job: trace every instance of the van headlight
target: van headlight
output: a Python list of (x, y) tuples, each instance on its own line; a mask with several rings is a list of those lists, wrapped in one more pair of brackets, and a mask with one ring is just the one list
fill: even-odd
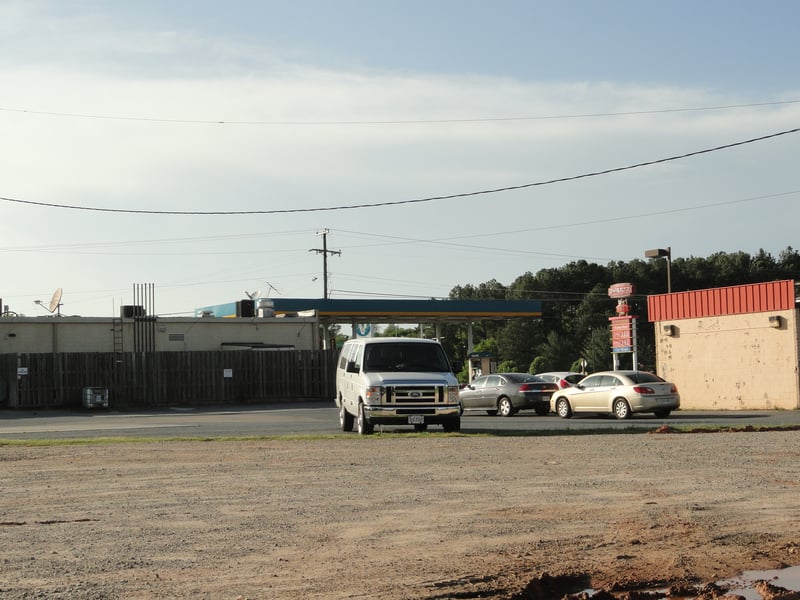
[(448, 386), (448, 404), (459, 404), (459, 386)]
[(380, 404), (381, 400), (381, 386), (371, 386), (366, 388), (365, 397), (365, 404)]

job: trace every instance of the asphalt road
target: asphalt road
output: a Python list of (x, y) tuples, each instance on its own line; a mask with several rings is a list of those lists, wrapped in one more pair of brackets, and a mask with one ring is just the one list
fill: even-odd
[[(192, 437), (320, 435), (358, 435), (339, 431), (337, 410), (332, 403), (281, 404), (258, 406), (232, 406), (196, 409), (170, 409), (122, 413), (109, 410), (41, 411), (0, 410), (0, 439), (78, 439), (108, 437)], [(577, 432), (595, 429), (627, 429), (632, 428), (653, 429), (663, 425), (678, 427), (706, 426), (739, 428), (749, 425), (757, 427), (800, 426), (800, 411), (693, 411), (680, 410), (661, 420), (649, 415), (635, 415), (630, 420), (619, 421), (611, 417), (585, 416), (561, 419), (553, 414), (541, 418), (532, 411), (519, 413), (510, 418), (470, 415), (462, 417), (462, 433), (486, 433), (500, 435), (520, 435), (546, 432)], [(384, 427), (383, 431), (411, 431), (410, 427)], [(432, 425), (430, 432), (440, 432), (441, 428)]]

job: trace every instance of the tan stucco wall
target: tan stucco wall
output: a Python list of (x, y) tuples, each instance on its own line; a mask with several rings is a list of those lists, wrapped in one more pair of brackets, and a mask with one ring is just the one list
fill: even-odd
[[(759, 410), (800, 408), (800, 383), (798, 379), (798, 325), (797, 310), (725, 316), (655, 322), (657, 373), (676, 384), (681, 395), (681, 407), (687, 409), (730, 410), (744, 409)], [(771, 327), (769, 316), (781, 316), (780, 328)], [(673, 336), (664, 334), (664, 326), (672, 326)]]
[[(300, 350), (314, 350), (319, 348), (319, 327), (316, 317), (287, 318), (225, 319), (219, 318), (158, 318), (155, 326), (153, 339), (156, 351), (215, 351), (235, 348), (223, 347), (223, 343), (239, 342), (288, 345)], [(2, 317), (0, 321), (0, 353), (100, 352), (114, 352), (114, 328), (121, 326), (109, 318), (63, 317)], [(123, 351), (133, 351), (134, 327), (132, 319), (126, 319), (121, 322)], [(182, 336), (182, 340), (174, 339)]]

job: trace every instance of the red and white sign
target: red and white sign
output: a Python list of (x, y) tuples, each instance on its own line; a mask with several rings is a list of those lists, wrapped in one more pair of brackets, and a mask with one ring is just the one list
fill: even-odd
[(608, 289), (608, 296), (611, 298), (625, 298), (629, 297), (635, 293), (635, 286), (631, 283), (616, 283), (611, 285)]
[(631, 352), (636, 348), (635, 331), (635, 326), (636, 316), (621, 316), (619, 317), (610, 317), (611, 326), (612, 352)]

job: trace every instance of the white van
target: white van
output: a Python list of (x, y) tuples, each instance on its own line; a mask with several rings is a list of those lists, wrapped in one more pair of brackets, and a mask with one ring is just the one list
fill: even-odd
[(355, 421), (359, 435), (373, 434), (375, 424), (410, 424), (418, 431), (423, 431), (431, 424), (440, 424), (447, 432), (460, 431), (459, 385), (442, 346), (435, 340), (411, 338), (360, 338), (346, 341), (339, 356), (336, 377), (336, 404), (339, 409), (340, 425), (343, 431), (352, 431)]

